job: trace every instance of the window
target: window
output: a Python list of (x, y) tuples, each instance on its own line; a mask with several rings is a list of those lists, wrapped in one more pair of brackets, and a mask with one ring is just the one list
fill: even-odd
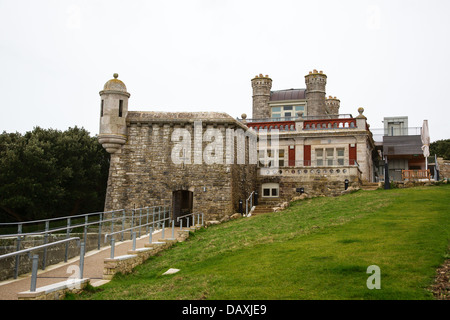
[(284, 164), (285, 150), (284, 149), (280, 149), (278, 150), (279, 166), (282, 167), (284, 166)]
[(272, 111), (273, 113), (276, 112), (281, 112), (281, 107), (272, 107)]
[(303, 114), (305, 110), (305, 106), (303, 105), (299, 105), (293, 106), (294, 105), (286, 106), (275, 106), (271, 108), (271, 117), (274, 118), (284, 118), (279, 120), (292, 120), (289, 118), (293, 117), (297, 117), (298, 112)]
[(345, 157), (345, 148), (317, 148), (316, 150), (315, 148), (315, 153), (316, 165), (319, 166), (327, 166), (344, 165)]
[(316, 165), (319, 166), (323, 166), (323, 149), (315, 149), (316, 161)]
[(336, 149), (337, 153), (337, 159), (338, 165), (344, 165), (344, 162), (345, 152), (344, 148), (338, 148)]
[(327, 148), (326, 150), (326, 154), (327, 164), (328, 166), (332, 166), (334, 161), (333, 162), (334, 158), (334, 149), (330, 148)]
[(285, 149), (278, 149), (278, 154), (275, 153), (273, 149), (268, 149), (266, 150), (260, 150), (259, 153), (259, 158), (260, 164), (264, 167), (276, 167), (275, 156), (278, 156), (278, 166), (280, 167), (284, 166)]
[(101, 103), (101, 117), (103, 117), (104, 104), (104, 100), (102, 98)]
[(119, 117), (122, 117), (123, 113), (123, 100), (119, 100)]
[(279, 195), (279, 184), (277, 183), (266, 183), (262, 185), (262, 193), (263, 197), (278, 197)]
[(285, 120), (291, 120), (291, 112), (285, 112), (285, 115), (284, 113)]

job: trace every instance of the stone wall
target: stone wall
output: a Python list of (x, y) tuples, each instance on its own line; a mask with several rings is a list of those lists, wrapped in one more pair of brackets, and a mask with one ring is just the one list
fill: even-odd
[[(128, 112), (128, 140), (120, 152), (111, 154), (110, 170), (105, 205), (105, 211), (113, 210), (172, 204), (172, 195), (175, 190), (187, 190), (193, 192), (193, 212), (205, 213), (205, 219), (216, 220), (224, 216), (233, 214), (238, 205), (238, 200), (246, 197), (254, 190), (256, 165), (244, 164), (237, 164), (237, 157), (240, 152), (248, 152), (248, 142), (242, 151), (235, 141), (234, 148), (234, 164), (226, 163), (227, 129), (248, 131), (247, 127), (226, 114), (220, 113), (176, 113), (154, 112)], [(214, 140), (208, 141), (202, 139), (200, 145), (197, 140), (203, 137), (208, 129), (215, 129), (219, 130), (223, 138), (221, 146), (223, 154), (220, 163), (205, 163), (205, 151)], [(186, 139), (190, 139), (187, 144), (190, 152), (185, 154), (175, 152), (184, 140), (178, 137), (181, 128), (189, 133)], [(175, 163), (173, 158), (174, 152), (177, 157), (181, 154), (181, 163)]]
[(444, 160), (443, 158), (439, 157), (437, 160), (439, 167), (440, 180), (445, 178), (450, 179), (450, 160)]
[[(261, 174), (261, 171), (267, 171), (264, 168), (258, 169), (258, 191), (261, 196), (261, 201), (269, 200), (282, 202), (291, 200), (300, 194), (296, 189), (303, 188), (305, 193), (311, 196), (339, 196), (345, 189), (345, 179), (349, 181), (348, 187), (359, 188), (361, 185), (361, 173), (357, 166), (348, 166), (337, 168), (322, 167), (308, 168), (297, 168), (293, 167), (288, 169), (286, 168), (275, 174)], [(265, 183), (279, 183), (279, 198), (264, 198), (261, 187)]]

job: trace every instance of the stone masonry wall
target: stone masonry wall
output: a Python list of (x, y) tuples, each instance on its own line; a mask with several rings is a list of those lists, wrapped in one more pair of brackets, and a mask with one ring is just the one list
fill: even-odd
[[(129, 112), (128, 139), (121, 152), (112, 154), (105, 209), (106, 210), (172, 204), (172, 192), (179, 190), (193, 191), (193, 211), (204, 213), (207, 220), (217, 220), (224, 216), (233, 214), (238, 205), (237, 199), (243, 198), (250, 193), (255, 180), (250, 178), (255, 174), (256, 167), (248, 164), (225, 164), (226, 136), (226, 129), (242, 129), (246, 131), (246, 127), (227, 115), (215, 113), (194, 113), (190, 114), (174, 113), (147, 113)], [(194, 163), (195, 157), (201, 156), (211, 141), (202, 141), (201, 149), (194, 143), (199, 134), (203, 135), (210, 128), (220, 129), (223, 139), (223, 164), (207, 164), (203, 161), (199, 164)], [(171, 140), (175, 129), (185, 129), (189, 132), (190, 138), (191, 161), (187, 163), (173, 163), (172, 152), (180, 142)], [(194, 120), (201, 121), (201, 132), (195, 132)], [(234, 159), (240, 151), (235, 143)]]

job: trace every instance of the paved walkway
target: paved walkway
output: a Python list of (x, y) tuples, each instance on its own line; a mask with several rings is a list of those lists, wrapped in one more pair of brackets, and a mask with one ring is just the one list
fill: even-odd
[[(44, 270), (39, 270), (38, 272), (36, 288), (64, 281), (74, 276), (74, 269), (78, 270), (74, 267), (79, 267), (79, 257), (75, 257), (67, 262), (62, 262), (58, 264), (49, 266)], [(91, 285), (96, 286), (103, 284), (108, 281), (103, 280), (103, 275), (104, 259), (110, 257), (111, 247), (107, 246), (97, 250), (93, 250), (86, 253), (84, 263), (83, 277), (90, 279)], [(23, 275), (20, 275), (17, 279), (7, 280), (0, 282), (0, 300), (18, 300), (17, 293), (30, 290), (31, 277), (31, 273)], [(115, 247), (115, 257), (127, 254), (128, 250), (132, 250), (132, 240), (127, 240), (122, 242), (116, 242)], [(148, 234), (136, 239), (136, 248), (144, 248), (144, 244), (149, 243), (149, 236)], [(162, 232), (159, 230), (152, 234), (152, 243), (162, 239)], [(172, 238), (172, 230), (168, 228), (165, 231), (165, 239)], [(175, 237), (177, 237), (179, 228), (175, 228)]]

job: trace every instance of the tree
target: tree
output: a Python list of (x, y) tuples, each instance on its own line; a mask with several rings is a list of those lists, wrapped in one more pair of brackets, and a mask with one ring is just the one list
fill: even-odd
[(103, 210), (109, 165), (109, 156), (97, 141), (96, 137), (91, 137), (86, 130), (75, 127), (63, 132), (51, 129), (46, 130), (37, 127), (32, 131), (24, 134), (3, 132), (0, 136), (0, 210), (4, 221), (23, 221), (55, 217)]
[(442, 157), (445, 159), (450, 160), (450, 139), (447, 139), (443, 140), (438, 140), (430, 144), (430, 155), (434, 156), (435, 153), (438, 157)]

